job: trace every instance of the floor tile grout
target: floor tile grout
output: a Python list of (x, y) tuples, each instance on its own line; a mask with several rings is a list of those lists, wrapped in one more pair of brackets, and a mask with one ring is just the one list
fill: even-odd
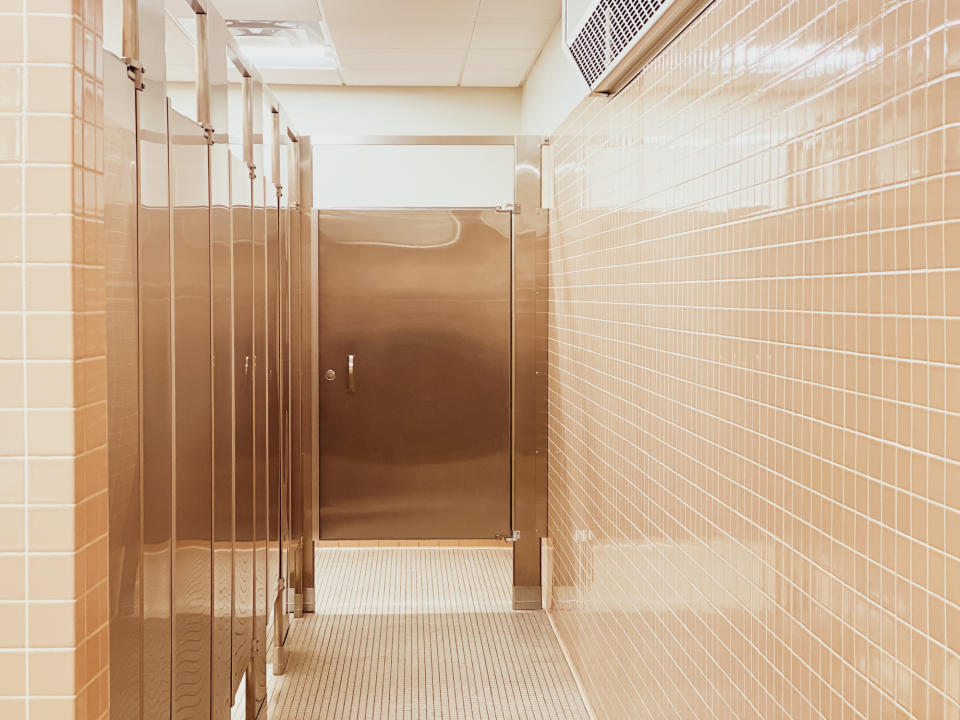
[(513, 611), (511, 607), (511, 553), (509, 548), (429, 547), (323, 547), (316, 551), (316, 611), (295, 622), (287, 639), (288, 663), (286, 675), (268, 678), (269, 714), (272, 720), (588, 720), (578, 689), (544, 611)]

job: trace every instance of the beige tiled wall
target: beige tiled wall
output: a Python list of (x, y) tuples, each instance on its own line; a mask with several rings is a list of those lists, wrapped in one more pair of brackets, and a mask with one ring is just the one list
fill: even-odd
[(5, 720), (96, 720), (107, 716), (106, 461), (104, 294), (102, 246), (102, 108), (100, 0), (0, 0), (0, 716)]
[(552, 138), (556, 206), (551, 219), (549, 346), (549, 436), (550, 532), (554, 543), (557, 622), (599, 718), (830, 718), (960, 718), (960, 3), (953, 0), (718, 0), (616, 99), (587, 99)]

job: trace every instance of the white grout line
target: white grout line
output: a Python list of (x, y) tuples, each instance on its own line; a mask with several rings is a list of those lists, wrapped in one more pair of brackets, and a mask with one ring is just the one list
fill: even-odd
[(554, 611), (548, 610), (544, 610), (546, 616), (553, 631), (555, 637), (578, 689), (581, 698), (590, 720), (598, 720), (598, 716), (594, 710), (587, 694), (580, 674), (571, 656), (567, 645), (560, 633), (554, 617)]
[(541, 611), (512, 611), (509, 549), (452, 547), (390, 548), (349, 548), (326, 547), (315, 552), (319, 588), (317, 612), (295, 622), (288, 640), (289, 663), (286, 675), (270, 678), (270, 713), (276, 720), (318, 720), (325, 718), (362, 720), (497, 719), (508, 716), (516, 719), (587, 720), (587, 716), (564, 657)]

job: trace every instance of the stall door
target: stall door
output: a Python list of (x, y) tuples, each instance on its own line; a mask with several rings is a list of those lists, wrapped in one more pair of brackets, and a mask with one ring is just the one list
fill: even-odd
[(510, 533), (509, 409), (510, 405), (510, 214), (492, 209), (323, 210), (319, 213), (320, 463), (320, 536), (324, 539), (476, 539)]

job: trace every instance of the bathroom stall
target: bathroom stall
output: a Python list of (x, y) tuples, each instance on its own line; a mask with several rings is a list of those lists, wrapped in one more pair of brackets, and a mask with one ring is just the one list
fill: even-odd
[(324, 367), (321, 412), (321, 537), (325, 539), (451, 539), (508, 537), (510, 533), (510, 240), (512, 215), (509, 208), (453, 208), (447, 209), (321, 210), (318, 214), (320, 265), (320, 352)]
[(289, 592), (304, 557), (303, 521), (294, 518), (295, 483), (310, 483), (311, 461), (302, 459), (300, 418), (291, 414), (291, 400), (310, 385), (300, 377), (300, 347), (312, 348), (310, 325), (300, 322), (305, 288), (298, 270), (303, 244), (300, 239), (298, 174), (310, 170), (310, 158), (301, 159), (299, 137), (280, 104), (243, 56), (215, 8), (179, 0), (118, 3), (105, 18), (117, 28), (117, 43), (104, 52), (105, 152), (103, 192), (105, 198), (109, 512), (111, 717), (123, 719), (256, 718), (265, 706), (267, 673), (285, 670), (285, 639), (296, 600)]
[(514, 547), (514, 608), (540, 608), (541, 539), (546, 533), (545, 443), (546, 401), (545, 285), (547, 210), (542, 209), (540, 171), (543, 138), (506, 136), (378, 137), (313, 138), (317, 165), (332, 169), (327, 177), (318, 176), (315, 196), (318, 256), (319, 394), (319, 451), (318, 536), (321, 541), (509, 540)]

